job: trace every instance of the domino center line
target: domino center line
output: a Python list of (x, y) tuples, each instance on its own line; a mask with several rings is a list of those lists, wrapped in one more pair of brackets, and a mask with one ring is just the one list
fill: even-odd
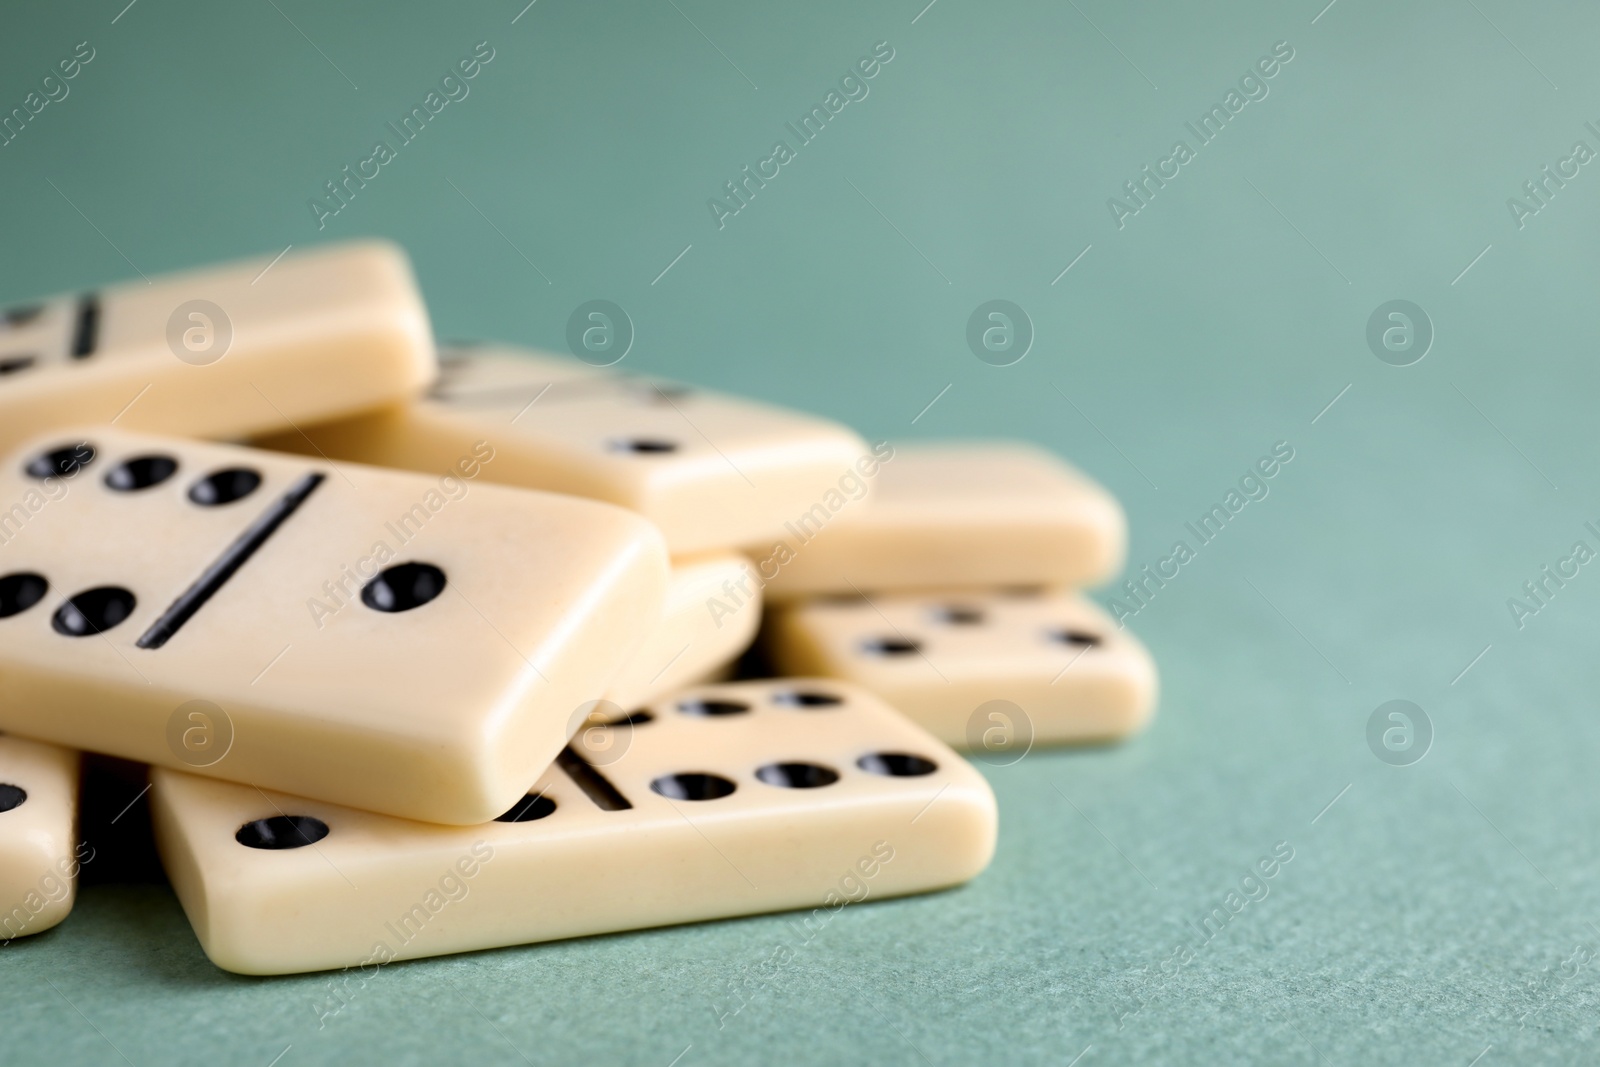
[(250, 525), (150, 627), (136, 642), (137, 647), (144, 649), (160, 648), (249, 560), (326, 478), (323, 473), (312, 473), (302, 477)]
[(557, 764), (598, 807), (606, 811), (631, 810), (632, 805), (609, 780), (568, 746), (563, 748), (556, 758)]
[(93, 354), (97, 345), (100, 309), (98, 296), (91, 293), (83, 296), (79, 302), (71, 353), (72, 359), (85, 359)]

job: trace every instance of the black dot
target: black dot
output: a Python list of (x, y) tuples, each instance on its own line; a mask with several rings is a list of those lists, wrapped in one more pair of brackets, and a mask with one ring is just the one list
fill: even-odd
[(37, 357), (30, 355), (0, 359), (0, 376), (9, 374), (24, 370), (34, 365)]
[(505, 813), (497, 817), (495, 821), (516, 823), (533, 821), (545, 818), (556, 810), (556, 802), (540, 793), (529, 793), (518, 801)]
[(30, 572), (17, 572), (0, 577), (0, 619), (13, 616), (34, 606), (45, 596), (49, 588), (47, 580), (39, 574)]
[(862, 651), (883, 656), (903, 656), (918, 653), (923, 648), (920, 641), (897, 637), (870, 638), (862, 643)]
[(253, 493), (261, 485), (262, 478), (258, 472), (247, 468), (230, 468), (211, 473), (197, 482), (189, 489), (188, 496), (191, 501), (202, 506), (220, 506), (239, 500)]
[(650, 788), (658, 794), (673, 800), (708, 801), (727, 796), (736, 791), (735, 783), (718, 775), (701, 772), (686, 772), (659, 777), (652, 781)]
[(361, 593), (362, 602), (370, 608), (387, 613), (404, 612), (426, 604), (438, 597), (446, 585), (446, 576), (440, 568), (427, 563), (403, 563), (386, 568), (364, 586)]
[(951, 625), (976, 625), (984, 622), (985, 614), (981, 609), (968, 605), (945, 605), (937, 609), (934, 614), (936, 619)]
[(1102, 642), (1102, 637), (1085, 631), (1069, 629), (1051, 631), (1050, 636), (1053, 640), (1075, 647), (1093, 648), (1099, 646)]
[(676, 442), (661, 439), (647, 438), (622, 438), (610, 440), (608, 447), (614, 451), (635, 454), (666, 454), (676, 452), (679, 446)]
[(7, 326), (15, 327), (25, 325), (40, 316), (45, 308), (41, 303), (10, 308), (3, 311), (3, 318)]
[(788, 788), (807, 789), (828, 786), (838, 781), (838, 773), (827, 767), (803, 762), (783, 762), (764, 765), (755, 772), (758, 779), (770, 785)]
[(94, 588), (78, 593), (57, 609), (52, 620), (53, 628), (60, 634), (77, 637), (96, 635), (117, 626), (131, 615), (136, 605), (136, 599), (130, 591), (115, 585)]
[(774, 694), (772, 699), (776, 704), (807, 708), (831, 707), (843, 704), (843, 698), (832, 694), (814, 691), (786, 691)]
[(44, 479), (53, 476), (71, 477), (94, 460), (96, 455), (95, 448), (84, 442), (74, 445), (58, 448), (34, 457), (25, 467), (25, 473), (36, 479)]
[(313, 844), (328, 836), (329, 828), (326, 823), (314, 817), (302, 815), (278, 815), (248, 823), (240, 827), (235, 836), (239, 843), (248, 847), (267, 850), (281, 850), (298, 848)]
[(903, 753), (874, 753), (861, 757), (857, 762), (858, 766), (871, 773), (888, 776), (903, 777), (920, 776), (930, 774), (937, 770), (937, 765), (932, 761), (919, 756)]
[(133, 458), (122, 463), (107, 473), (104, 480), (109, 488), (122, 492), (130, 492), (149, 488), (168, 480), (178, 469), (177, 461), (167, 455), (153, 454)]
[(677, 706), (679, 711), (685, 714), (701, 717), (727, 716), (745, 713), (750, 710), (750, 704), (736, 701), (709, 699), (691, 699), (680, 702)]
[(0, 783), (0, 812), (10, 811), (22, 805), (27, 800), (27, 794), (25, 790), (18, 786), (6, 783)]

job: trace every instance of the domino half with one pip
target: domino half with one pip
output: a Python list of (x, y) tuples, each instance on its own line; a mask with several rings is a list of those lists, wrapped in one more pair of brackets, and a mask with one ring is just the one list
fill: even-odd
[(0, 945), (14, 938), (39, 933), (60, 923), (71, 910), (75, 896), (77, 874), (82, 862), (93, 856), (76, 840), (80, 756), (74, 751), (10, 736), (0, 736)]

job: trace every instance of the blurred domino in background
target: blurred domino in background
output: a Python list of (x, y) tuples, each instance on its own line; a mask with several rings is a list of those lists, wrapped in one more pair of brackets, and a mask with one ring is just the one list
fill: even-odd
[(281, 430), (403, 399), (429, 384), (436, 372), (428, 318), (406, 257), (396, 245), (373, 241), (330, 245), (315, 251), (221, 265), (12, 306), (0, 312), (0, 450), (42, 432), (74, 425), (116, 422), (120, 428), (225, 439)]
[(777, 607), (770, 631), (770, 655), (782, 674), (810, 674), (847, 680), (873, 691), (951, 745), (981, 750), (1111, 740), (1139, 731), (1153, 713), (1157, 687), (1155, 666), (1145, 647), (1081, 594), (1028, 589), (993, 592), (954, 591), (943, 594), (892, 594), (867, 598), (823, 598)]
[(491, 345), (446, 349), (440, 383), (424, 398), (356, 418), (270, 437), (264, 446), (425, 472), (444, 468), (476, 440), (492, 439), (498, 454), (484, 476), (495, 482), (591, 497), (633, 509), (659, 526), (673, 555), (735, 546), (782, 533), (784, 522), (803, 512), (853, 466), (868, 446), (853, 432), (821, 418), (683, 385), (596, 368), (576, 360)]
[(747, 542), (747, 555), (774, 563), (762, 569), (765, 595), (774, 602), (814, 595), (952, 588), (1098, 584), (1121, 568), (1126, 549), (1126, 521), (1120, 506), (1103, 488), (1044, 450), (1015, 442), (929, 442), (895, 446), (871, 479), (874, 495), (845, 509), (810, 508), (785, 526), (779, 542)]

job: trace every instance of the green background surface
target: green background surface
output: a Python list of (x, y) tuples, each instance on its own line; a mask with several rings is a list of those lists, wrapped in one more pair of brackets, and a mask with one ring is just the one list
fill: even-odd
[[(46, 1063), (620, 1063), (1083, 1063), (1592, 1063), (1600, 931), (1595, 634), (1600, 578), (1586, 567), (1519, 629), (1506, 603), (1598, 521), (1593, 359), (1600, 163), (1583, 168), (1520, 228), (1505, 203), (1600, 121), (1599, 10), (1576, 3), (1145, 3), (739, 4), (694, 0), (583, 6), (564, 0), (431, 4), (115, 1), (12, 8), (0, 39), (0, 110), (9, 110), (84, 39), (96, 58), (0, 157), (4, 301), (363, 234), (394, 237), (411, 250), (440, 335), (494, 337), (563, 349), (568, 314), (590, 298), (620, 303), (638, 330), (626, 366), (817, 410), (879, 438), (1017, 435), (1058, 449), (1114, 490), (1131, 516), (1130, 568), (1153, 564), (1279, 440), (1296, 458), (1131, 621), (1161, 664), (1163, 704), (1148, 734), (1116, 749), (1041, 752), (986, 772), (1000, 800), (1001, 838), (992, 868), (956, 892), (848, 908), (719, 1026), (740, 977), (796, 935), (779, 915), (388, 966), (319, 1029), (327, 976), (250, 980), (212, 967), (167, 888), (116, 868), (90, 879), (65, 925), (0, 950), (0, 1061)], [(705, 203), (881, 40), (895, 51), (870, 88), (720, 230)], [(321, 231), (306, 203), (482, 40), (493, 63)], [(1105, 204), (1281, 40), (1295, 58), (1121, 230)], [(972, 309), (997, 297), (1024, 307), (1037, 333), (1027, 358), (1007, 368), (980, 363), (964, 341)], [(1432, 749), (1411, 767), (1386, 766), (1367, 746), (1368, 717), (1389, 699), (1416, 701), (1434, 726)], [(1392, 298), (1424, 307), (1437, 333), (1426, 359), (1395, 368), (1367, 348), (1367, 318)], [(1280, 841), (1295, 859), (1183, 967), (1168, 962), (1200, 921)]]

